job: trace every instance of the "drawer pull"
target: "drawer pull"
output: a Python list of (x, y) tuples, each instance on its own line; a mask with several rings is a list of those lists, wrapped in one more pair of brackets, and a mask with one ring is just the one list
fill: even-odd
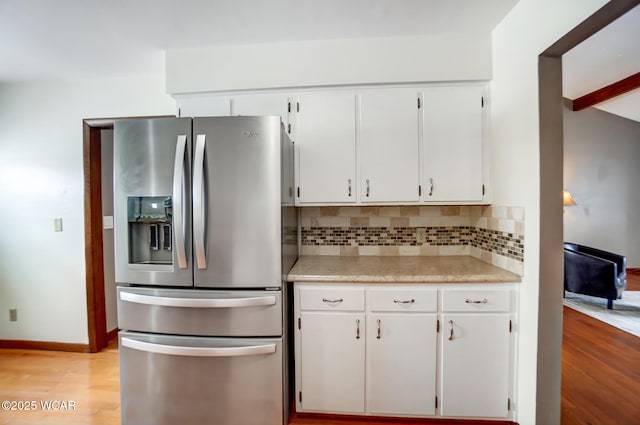
[(393, 302), (397, 304), (411, 304), (415, 303), (415, 299), (406, 300), (394, 299), (394, 301)]
[(485, 298), (481, 300), (475, 300), (467, 299), (466, 298), (465, 303), (472, 304), (485, 304), (488, 302), (486, 298)]
[(331, 304), (335, 304), (343, 302), (344, 300), (343, 298), (331, 299), (324, 298), (321, 300), (325, 303)]

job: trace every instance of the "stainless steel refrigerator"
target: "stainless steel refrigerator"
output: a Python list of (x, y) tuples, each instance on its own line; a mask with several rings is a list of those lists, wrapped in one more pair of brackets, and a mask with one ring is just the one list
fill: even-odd
[(283, 425), (288, 416), (286, 309), (287, 304), (286, 275), (297, 258), (297, 217), (293, 194), (293, 147), (278, 117), (215, 117), (207, 118), (172, 118), (116, 121), (114, 131), (114, 215), (117, 294), (122, 425), (154, 424)]

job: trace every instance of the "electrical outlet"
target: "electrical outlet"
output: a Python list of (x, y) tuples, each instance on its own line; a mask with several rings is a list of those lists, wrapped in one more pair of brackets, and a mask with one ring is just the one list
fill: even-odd
[(416, 235), (417, 243), (425, 243), (426, 241), (426, 228), (417, 228), (417, 233)]
[(9, 312), (9, 320), (12, 321), (17, 321), (17, 309), (10, 309)]

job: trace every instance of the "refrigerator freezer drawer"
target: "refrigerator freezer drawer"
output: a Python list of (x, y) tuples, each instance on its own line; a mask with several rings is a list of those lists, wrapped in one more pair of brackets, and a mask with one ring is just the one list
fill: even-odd
[(204, 336), (227, 336), (242, 337), (265, 336), (282, 336), (283, 325), (282, 291), (242, 291), (165, 289), (126, 287), (117, 287), (118, 309), (118, 325), (119, 329), (164, 334)]
[(228, 425), (282, 425), (284, 421), (283, 338), (213, 338), (152, 335), (121, 331), (119, 335), (119, 346), (122, 425), (200, 425), (205, 424)]

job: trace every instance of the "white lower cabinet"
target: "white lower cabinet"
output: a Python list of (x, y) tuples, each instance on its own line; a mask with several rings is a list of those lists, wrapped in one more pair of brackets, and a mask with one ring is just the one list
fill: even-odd
[(437, 319), (435, 314), (383, 313), (373, 313), (368, 316), (367, 325), (367, 360), (366, 389), (368, 411), (374, 414), (387, 415), (408, 415), (431, 416), (435, 414), (436, 378), (436, 363)]
[(406, 285), (392, 284), (330, 284), (296, 283), (294, 289), (296, 410), (300, 412), (332, 413), (385, 416), (467, 418), (512, 420), (514, 416), (511, 408), (513, 373), (513, 321), (515, 292), (512, 287), (484, 285), (487, 289), (482, 289), (476, 284), (443, 285), (429, 284)]
[(506, 418), (509, 413), (509, 382), (510, 378), (509, 343), (510, 338), (508, 314), (482, 313), (473, 314), (453, 313), (449, 314), (445, 313), (442, 317), (445, 331), (442, 335), (441, 376), (442, 380), (441, 411), (442, 416)]
[(364, 313), (322, 312), (302, 312), (300, 316), (302, 327), (300, 331), (300, 354), (304, 361), (300, 362), (300, 388), (304, 388), (298, 394), (299, 402), (303, 410), (360, 413), (364, 412), (365, 400), (363, 381), (365, 372), (365, 341), (364, 337), (365, 327)]
[(442, 294), (442, 319), (443, 331), (441, 335), (441, 412), (442, 416), (467, 417), (508, 418), (510, 413), (512, 331), (513, 327), (511, 315), (512, 292), (507, 290), (445, 290)]

